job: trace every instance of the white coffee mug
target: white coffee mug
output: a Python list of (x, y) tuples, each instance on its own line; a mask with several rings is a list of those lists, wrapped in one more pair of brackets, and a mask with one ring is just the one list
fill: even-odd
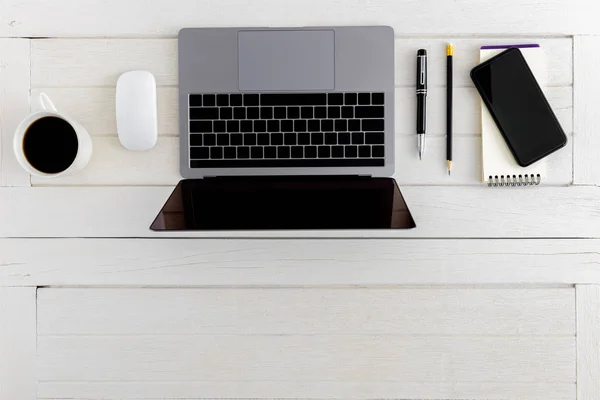
[[(63, 114), (58, 112), (53, 103), (45, 93), (41, 93), (39, 100), (41, 104), (42, 111), (31, 114), (20, 123), (16, 131), (13, 142), (14, 153), (19, 164), (28, 172), (32, 175), (44, 178), (53, 178), (70, 174), (85, 167), (88, 163), (91, 157), (92, 151), (92, 141), (90, 135), (84, 127), (69, 117)], [(77, 150), (75, 158), (67, 168), (57, 173), (46, 173), (35, 168), (27, 159), (24, 149), (24, 140), (29, 128), (37, 121), (45, 117), (56, 117), (61, 119), (71, 125), (77, 137)]]

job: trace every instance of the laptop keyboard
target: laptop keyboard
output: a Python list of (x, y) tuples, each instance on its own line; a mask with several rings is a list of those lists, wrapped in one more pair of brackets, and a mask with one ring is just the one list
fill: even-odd
[(293, 167), (384, 166), (384, 110), (384, 93), (354, 93), (341, 93), (195, 94), (189, 95), (189, 120), (190, 168), (230, 168)]

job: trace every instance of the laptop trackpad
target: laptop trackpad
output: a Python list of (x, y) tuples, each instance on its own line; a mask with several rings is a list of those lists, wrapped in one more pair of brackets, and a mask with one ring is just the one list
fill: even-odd
[(238, 39), (239, 91), (330, 90), (334, 90), (334, 60), (335, 56), (334, 45), (334, 30), (270, 31), (239, 31)]

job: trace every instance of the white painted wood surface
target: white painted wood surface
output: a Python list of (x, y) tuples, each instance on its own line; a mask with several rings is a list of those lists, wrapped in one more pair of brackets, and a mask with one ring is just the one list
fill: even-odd
[(600, 392), (599, 388), (600, 384), (600, 286), (596, 285), (576, 285), (577, 311), (577, 374), (578, 378), (577, 395), (577, 399), (600, 400)]
[(14, 399), (33, 400), (37, 398), (36, 357), (36, 287), (21, 288), (9, 287), (0, 287), (0, 399)]

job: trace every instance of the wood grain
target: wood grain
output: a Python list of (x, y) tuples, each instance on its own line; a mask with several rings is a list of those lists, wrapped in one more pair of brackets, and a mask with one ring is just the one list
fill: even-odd
[(30, 186), (29, 174), (19, 166), (13, 152), (13, 136), (21, 120), (29, 114), (29, 89), (30, 85), (29, 68), (30, 53), (29, 48), (29, 40), (19, 39), (0, 39), (0, 186)]
[(381, 0), (373, 2), (349, 2), (342, 0), (294, 0), (283, 3), (276, 0), (263, 0), (252, 3), (239, 0), (212, 0), (199, 3), (193, 0), (181, 1), (176, 8), (171, 7), (172, 3), (166, 0), (158, 0), (151, 3), (140, 0), (132, 0), (125, 3), (115, 0), (89, 1), (84, 5), (75, 5), (67, 0), (57, 0), (49, 5), (32, 0), (5, 0), (0, 18), (0, 36), (65, 36), (69, 37), (110, 36), (154, 36), (175, 35), (182, 27), (199, 26), (273, 26), (392, 25), (398, 35), (464, 35), (487, 34), (493, 35), (522, 34), (593, 34), (600, 33), (595, 16), (597, 3), (591, 0), (544, 0), (533, 2), (510, 0), (501, 3), (489, 0), (461, 3), (411, 0), (407, 1)]
[(418, 226), (413, 230), (311, 231), (266, 231), (178, 232), (162, 233), (150, 232), (149, 227), (173, 189), (169, 187), (74, 187), (6, 188), (0, 192), (0, 237), (252, 237), (316, 237), (379, 238), (383, 237), (442, 238), (600, 238), (600, 187), (538, 187), (528, 188), (442, 187), (404, 186), (401, 191)]
[[(463, 240), (415, 239), (329, 240), (311, 239), (298, 240), (220, 239), (143, 240), (139, 239), (1, 239), (0, 244), (0, 285), (27, 286), (124, 286), (245, 287), (308, 286), (331, 287), (345, 286), (434, 285), (547, 285), (582, 283), (600, 283), (600, 241), (581, 239), (570, 240), (478, 239)], [(526, 307), (545, 307), (545, 305), (527, 303)], [(465, 302), (460, 307), (467, 307), (469, 303)]]
[(600, 147), (600, 135), (598, 131), (600, 119), (596, 106), (600, 100), (600, 78), (597, 72), (597, 66), (600, 62), (600, 56), (598, 50), (600, 43), (600, 37), (576, 37), (574, 46), (575, 58), (574, 85), (576, 89), (574, 97), (574, 102), (576, 106), (576, 111), (574, 115), (574, 126), (577, 133), (574, 146), (574, 184), (600, 185), (600, 163), (598, 159), (598, 151)]
[(577, 309), (577, 399), (583, 399), (596, 400), (600, 399), (600, 286), (596, 285), (576, 285)]
[(0, 399), (14, 399), (33, 400), (37, 399), (36, 392), (36, 373), (35, 369), (36, 359), (36, 287), (21, 288), (3, 287), (0, 290)]

